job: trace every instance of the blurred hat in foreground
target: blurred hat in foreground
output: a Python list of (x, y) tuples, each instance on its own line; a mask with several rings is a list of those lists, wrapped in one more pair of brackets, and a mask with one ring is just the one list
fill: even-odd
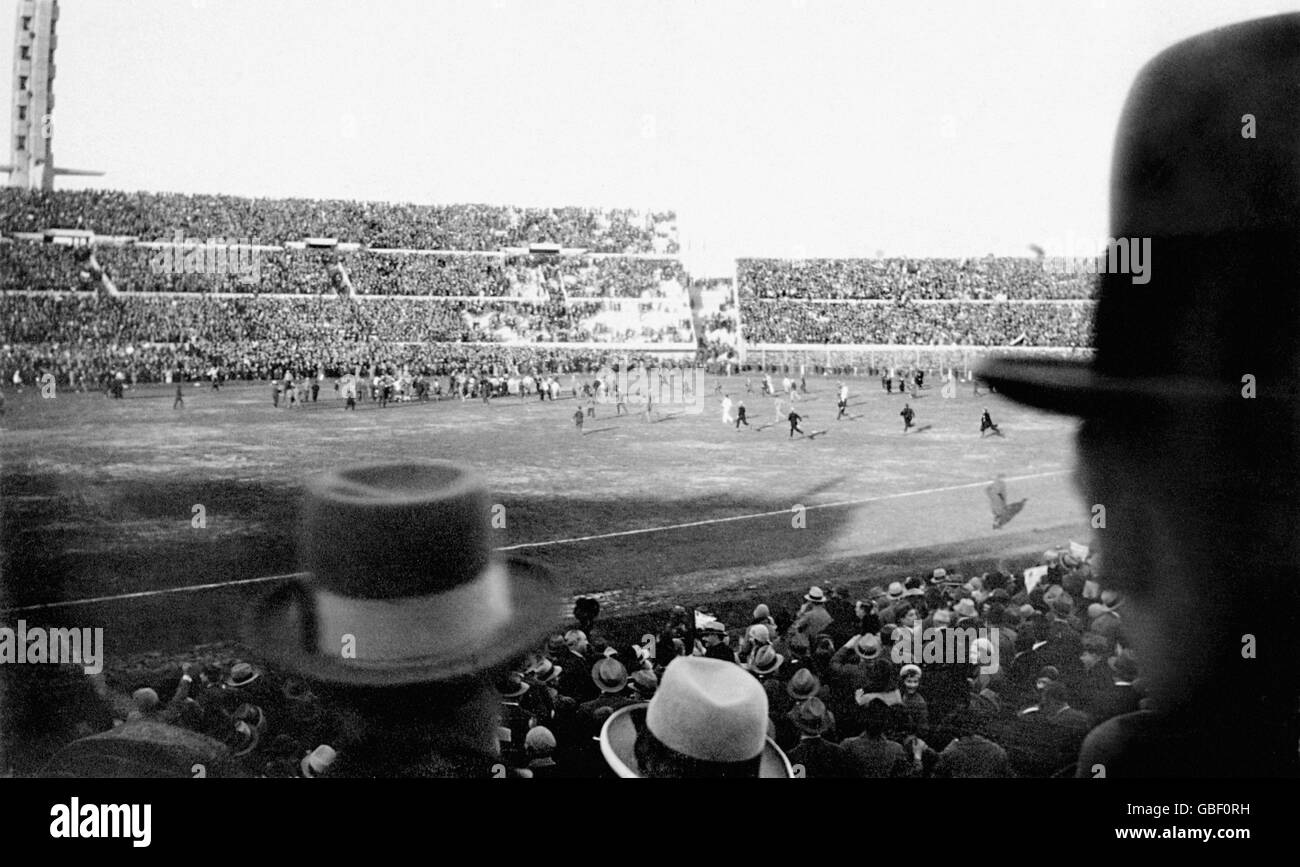
[(446, 461), (368, 464), (325, 473), (308, 482), (300, 518), (299, 557), (309, 576), (294, 581), (267, 597), (254, 611), (246, 631), (249, 643), (275, 664), (318, 681), (355, 686), (388, 686), (461, 680), (496, 669), (539, 644), (555, 628), (563, 613), (563, 589), (545, 568), (519, 560), (496, 557), (490, 537), (490, 504), (485, 487), (468, 471)]
[[(1178, 43), (1145, 65), (1129, 95), (1117, 135), (1111, 178), (1110, 229), (1114, 242), (1103, 255), (1091, 362), (993, 358), (982, 365), (980, 375), (1008, 397), (1036, 407), (1081, 416), (1114, 416), (1138, 406), (1179, 408), (1190, 405), (1237, 412), (1270, 409), (1291, 415), (1300, 399), (1295, 372), (1300, 369), (1300, 344), (1294, 324), (1300, 320), (1300, 245), (1300, 105), (1290, 85), (1300, 74), (1300, 14), (1286, 14), (1222, 28)], [(1257, 388), (1255, 400), (1242, 400), (1251, 383)]]

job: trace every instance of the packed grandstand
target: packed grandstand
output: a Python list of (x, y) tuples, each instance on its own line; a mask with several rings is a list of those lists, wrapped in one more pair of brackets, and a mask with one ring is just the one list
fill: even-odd
[[(675, 214), (566, 208), (552, 210), (478, 206), (434, 206), (87, 191), (44, 191), (0, 190), (0, 315), (5, 383), (52, 374), (59, 386), (97, 387), (118, 374), (133, 384), (199, 376), (215, 366), (223, 378), (253, 379), (389, 368), (446, 376), (458, 369), (526, 369), (547, 373), (588, 370), (632, 354), (673, 352), (714, 364), (758, 360), (767, 349), (825, 347), (828, 351), (874, 347), (981, 348), (1018, 346), (1051, 350), (1088, 346), (1092, 309), (1093, 275), (1043, 259), (996, 257), (964, 259), (739, 259), (732, 279), (692, 279), (679, 258)], [(868, 370), (875, 355), (850, 359)]]

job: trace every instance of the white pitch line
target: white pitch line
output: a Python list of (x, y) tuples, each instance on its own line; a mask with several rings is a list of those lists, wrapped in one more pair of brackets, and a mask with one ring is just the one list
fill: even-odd
[[(534, 543), (524, 543), (495, 549), (499, 551), (509, 551), (525, 548), (535, 548), (681, 529), (782, 515), (789, 515), (793, 510), (787, 509), (721, 518), (704, 519), (699, 521), (649, 528), (645, 528)], [(805, 510), (843, 507), (937, 493), (943, 493), (984, 486), (989, 482), (982, 481), (960, 485), (883, 495), (865, 498), (805, 506)], [(1064, 474), (1070, 470), (1058, 470), (1042, 473), (1006, 478), (1007, 482), (1040, 478)]]
[(241, 579), (197, 585), (158, 589), (116, 595), (87, 598), (4, 609), (0, 609), (0, 613), (8, 614), (113, 601), (160, 596), (165, 594), (187, 592), (259, 583), (302, 576), (308, 573), (287, 573), (287, 574)]
[[(9, 614), (133, 599), (267, 582), (305, 576), (305, 572), (298, 572), (204, 584), (151, 590), (116, 595), (87, 598), (4, 609), (0, 609), (0, 613)], [(661, 532), (790, 514), (792, 509), (779, 510), (654, 527), (531, 543), (522, 543), (494, 549), (503, 552), (531, 548), (537, 548)], [(972, 483), (805, 506), (806, 511), (859, 505), (938, 493), (945, 493), (985, 486), (986, 481)], [(1071, 470), (1058, 470), (1005, 478), (1010, 482), (1064, 475)]]

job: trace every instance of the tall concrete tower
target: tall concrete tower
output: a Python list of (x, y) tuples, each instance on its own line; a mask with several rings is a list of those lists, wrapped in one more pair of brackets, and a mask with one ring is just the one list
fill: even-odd
[(54, 175), (102, 175), (102, 172), (55, 168), (52, 148), (54, 130), (53, 126), (56, 31), (59, 9), (57, 0), (21, 0), (17, 5), (14, 48), (13, 91), (10, 147), (12, 156), (10, 165), (0, 167), (9, 172), (9, 185), (31, 189), (52, 190)]

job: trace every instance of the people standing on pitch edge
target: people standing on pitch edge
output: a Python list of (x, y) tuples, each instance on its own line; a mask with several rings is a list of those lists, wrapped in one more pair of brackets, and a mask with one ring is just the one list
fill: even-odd
[(914, 412), (906, 402), (904, 407), (900, 414), (904, 422), (904, 428), (903, 433), (905, 434), (913, 427)]

